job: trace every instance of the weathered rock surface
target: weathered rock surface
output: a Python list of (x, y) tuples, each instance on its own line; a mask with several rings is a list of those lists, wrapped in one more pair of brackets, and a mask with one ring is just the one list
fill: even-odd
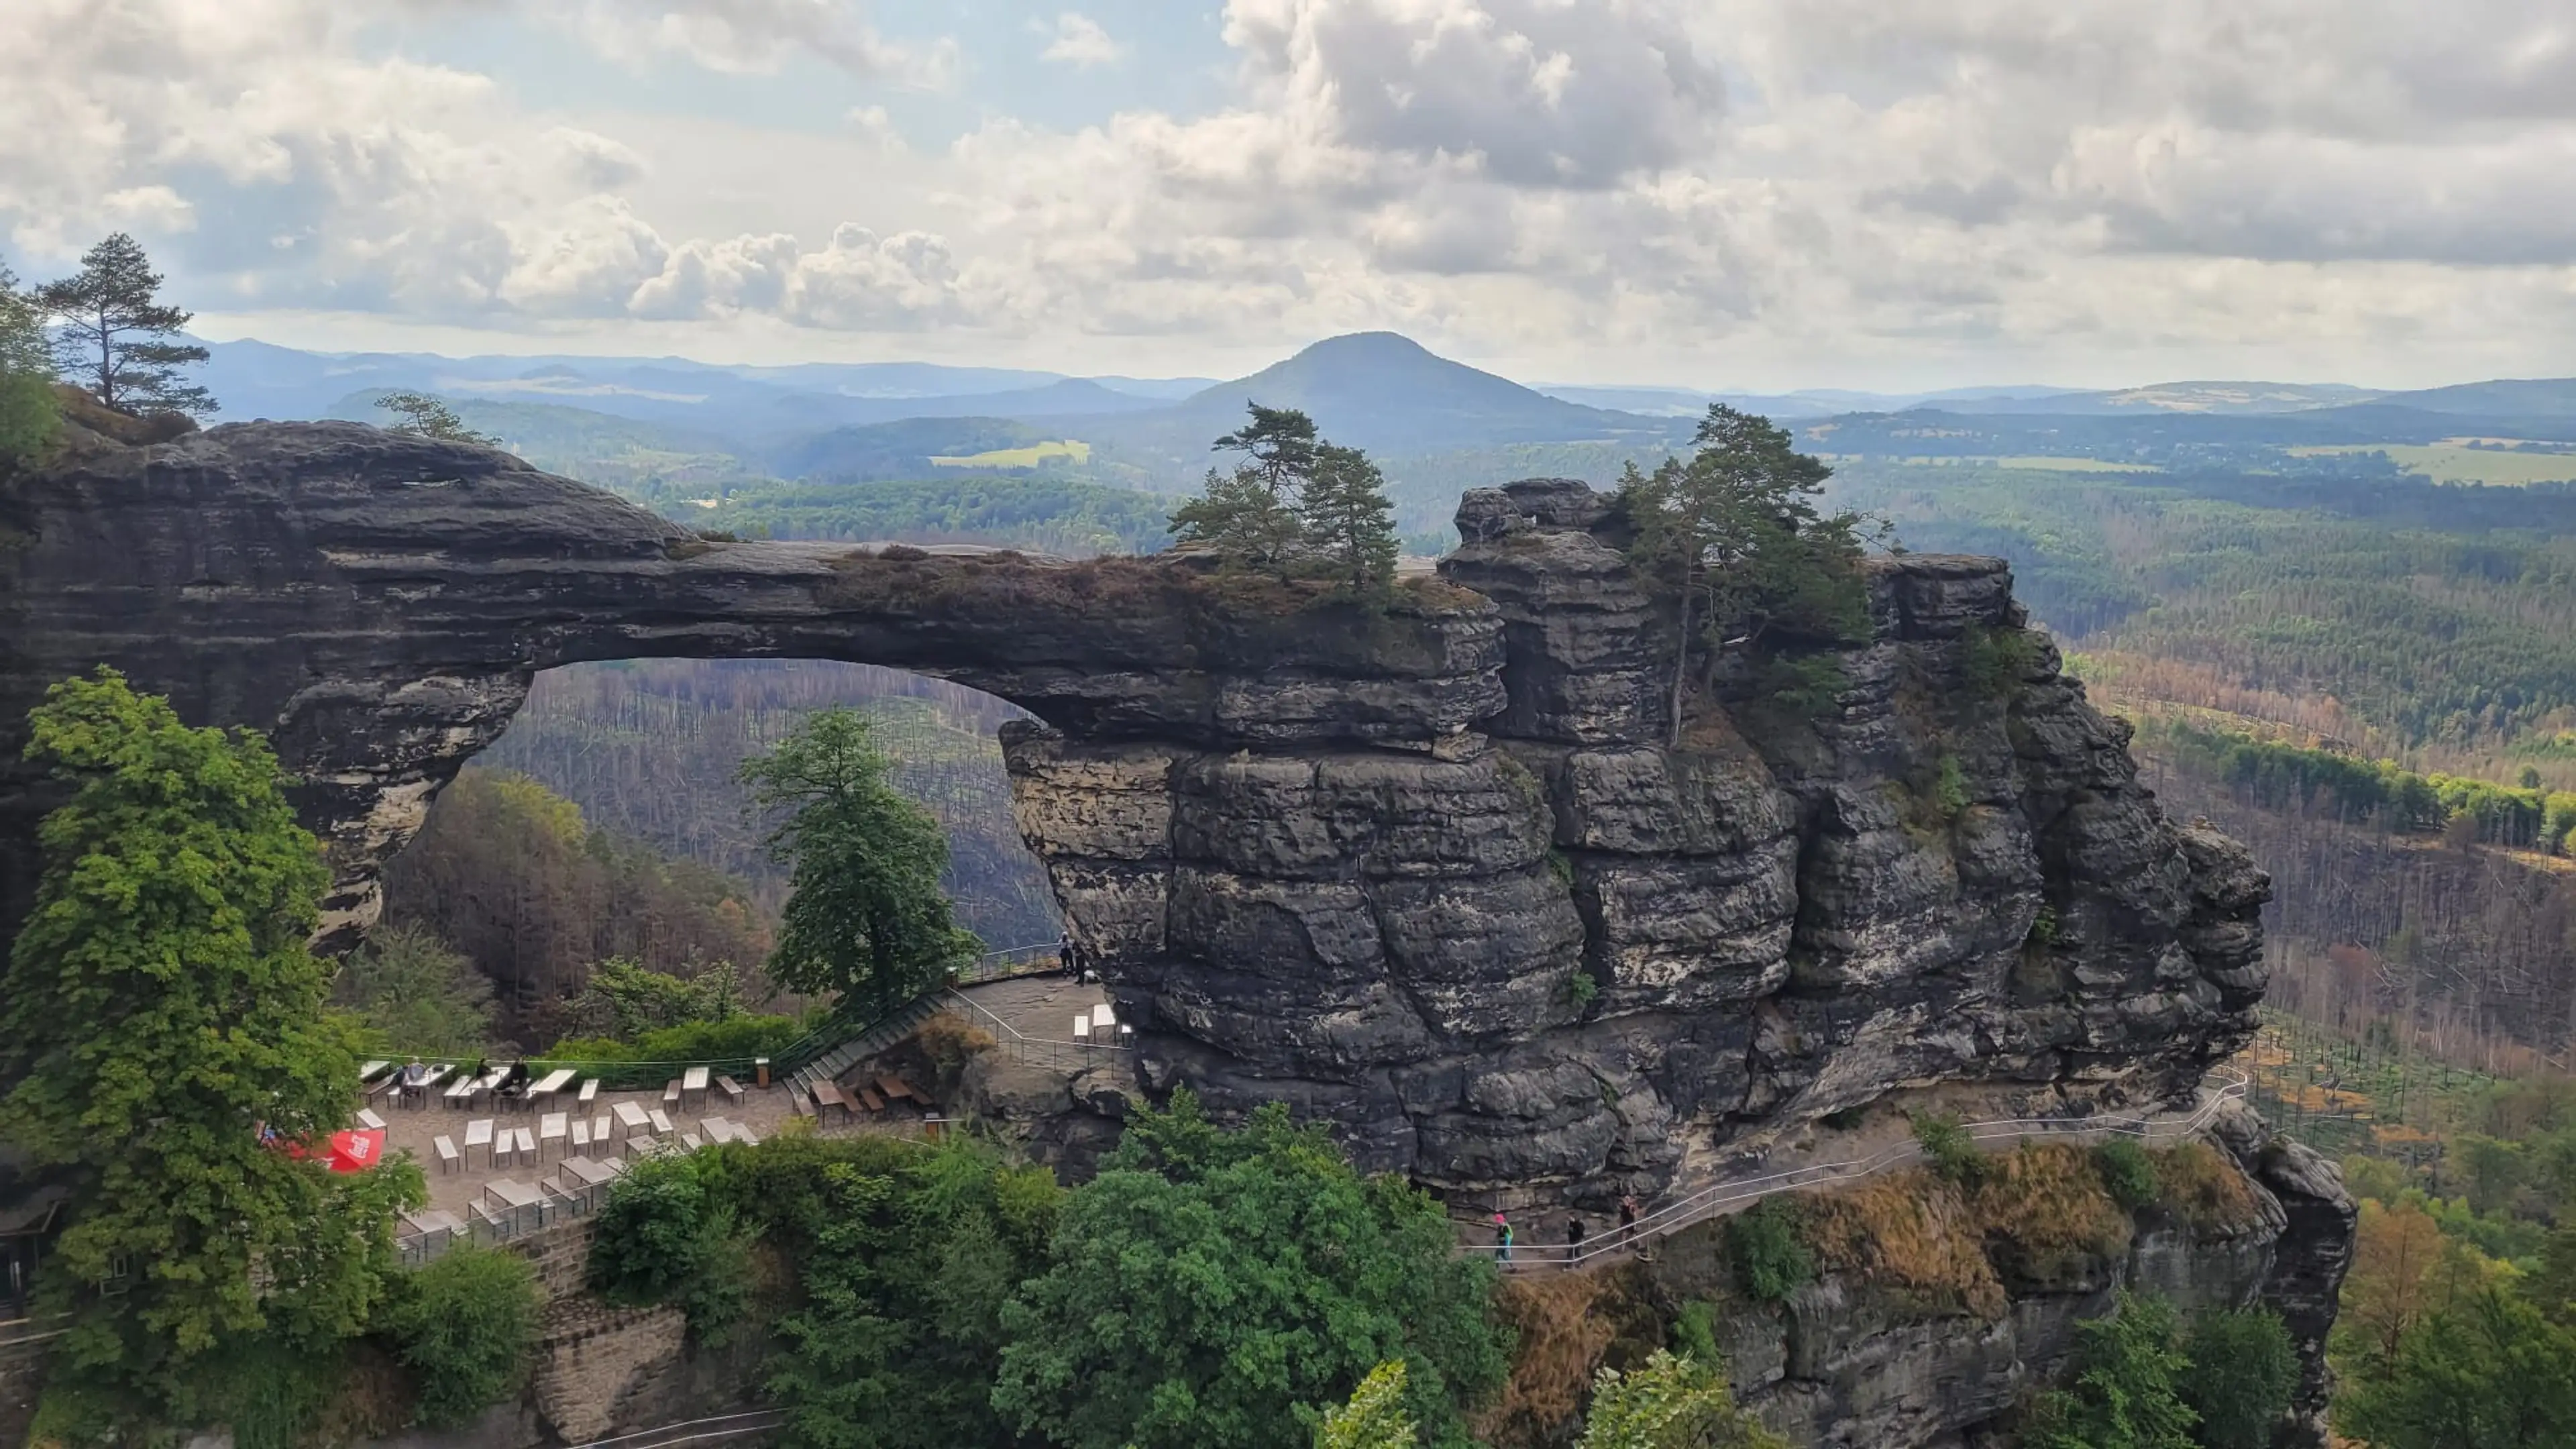
[(1541, 479), (1466, 496), (1462, 548), (1386, 614), (1248, 603), (1183, 560), (1071, 564), (1008, 554), (701, 541), (629, 504), (491, 452), (338, 424), (250, 424), (141, 447), (91, 446), (54, 470), (0, 487), (0, 921), (22, 909), (33, 877), (32, 825), (51, 797), (14, 762), (24, 714), (51, 681), (108, 662), (196, 719), (270, 731), (338, 868), (334, 923), (355, 930), (372, 917), (375, 870), (418, 827), (433, 792), (506, 724), (536, 670), (575, 660), (647, 656), (796, 656), (882, 663), (958, 679), (1021, 703), (1044, 723), (1005, 732), (1020, 825), (1140, 1038), (1137, 1075), (1151, 1092), (1188, 1083), (1222, 1111), (1278, 1099), (1339, 1124), (1363, 1160), (1461, 1196), (1590, 1202), (1662, 1190), (1686, 1164), (1913, 1081), (1995, 1078), (2112, 1099), (2170, 1092), (2247, 1039), (2263, 982), (2256, 917), (2267, 882), (2230, 841), (2165, 819), (2135, 776), (2124, 727), (2096, 713), (2021, 615), (1999, 560), (1908, 556), (1871, 564), (1872, 640), (1837, 654), (1839, 697), (1810, 716), (1784, 704), (1744, 660), (1699, 661), (1679, 747), (1667, 748), (1672, 638), (1626, 566), (1610, 501), (1582, 485)]

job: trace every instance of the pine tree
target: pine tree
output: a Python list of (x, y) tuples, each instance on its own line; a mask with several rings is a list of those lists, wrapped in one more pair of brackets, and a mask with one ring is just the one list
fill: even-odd
[(69, 784), (70, 800), (43, 820), (39, 893), (0, 983), (0, 1136), (73, 1186), (64, 1229), (39, 1292), (47, 1309), (69, 1314), (48, 1393), (53, 1439), (90, 1440), (124, 1429), (193, 1427), (230, 1412), (248, 1390), (241, 1365), (327, 1353), (363, 1327), (393, 1271), (392, 1216), (421, 1200), (421, 1176), (406, 1163), (344, 1177), (286, 1151), (344, 1128), (357, 1102), (355, 1027), (323, 1011), (324, 971), (305, 945), (327, 877), (316, 840), (295, 823), (274, 755), (255, 734), (185, 727), (164, 698), (136, 696), (112, 669), (55, 686), (31, 716), (29, 757)]
[(387, 425), (387, 431), (445, 441), (498, 446), (500, 439), (468, 427), (445, 401), (433, 395), (412, 391), (391, 391), (378, 398), (376, 406), (393, 414), (400, 420)]
[(955, 926), (941, 881), (949, 862), (947, 844), (934, 817), (890, 786), (888, 760), (873, 745), (869, 720), (851, 709), (835, 708), (811, 714), (769, 753), (743, 761), (740, 774), (760, 808), (785, 812), (767, 839), (774, 857), (793, 866), (792, 885), (769, 971), (780, 986), (803, 993), (837, 993), (861, 1015), (874, 1016), (903, 1006), (975, 956), (981, 945), (972, 934)]
[(1279, 497), (1258, 470), (1246, 465), (1230, 474), (1209, 470), (1200, 496), (1181, 503), (1170, 516), (1170, 529), (1177, 542), (1200, 544), (1212, 550), (1226, 564), (1283, 573), (1302, 533), (1296, 511)]
[(78, 275), (43, 285), (36, 294), (40, 307), (63, 322), (54, 347), (62, 370), (82, 383), (103, 405), (130, 413), (169, 411), (203, 417), (219, 410), (209, 390), (180, 378), (179, 366), (207, 361), (206, 348), (167, 340), (186, 326), (194, 314), (156, 300), (163, 277), (152, 270), (142, 247), (127, 234), (117, 232), (86, 252)]
[(1320, 444), (1298, 510), (1304, 522), (1305, 542), (1329, 565), (1338, 584), (1357, 597), (1382, 598), (1391, 586), (1399, 548), (1390, 504), (1379, 468), (1359, 448)]
[(1243, 428), (1218, 438), (1211, 447), (1216, 451), (1239, 451), (1249, 454), (1247, 465), (1274, 496), (1285, 502), (1288, 489), (1302, 484), (1315, 468), (1319, 446), (1317, 425), (1301, 410), (1269, 408), (1248, 400), (1250, 420)]

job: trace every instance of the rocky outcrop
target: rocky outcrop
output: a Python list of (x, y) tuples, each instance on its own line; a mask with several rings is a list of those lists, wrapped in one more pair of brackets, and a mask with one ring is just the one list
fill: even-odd
[[(1048, 868), (1073, 933), (1104, 962), (1150, 1093), (1190, 1084), (1222, 1111), (1276, 1099), (1336, 1124), (1361, 1158), (1465, 1198), (1589, 1201), (1661, 1188), (1779, 1129), (1916, 1082), (1976, 1078), (2025, 1084), (2042, 1105), (2169, 1093), (2246, 1040), (2263, 983), (2255, 920), (2266, 882), (2226, 839), (2166, 820), (2135, 776), (2124, 727), (2096, 713), (2015, 604), (1999, 560), (1902, 556), (1870, 564), (1871, 640), (1790, 671), (1729, 655), (1694, 666), (1693, 711), (1670, 746), (1670, 632), (1625, 565), (1616, 510), (1584, 485), (1543, 479), (1468, 494), (1459, 511), (1465, 546), (1381, 613), (1292, 597), (1172, 558), (1072, 564), (1005, 553), (711, 541), (504, 454), (337, 424), (251, 424), (134, 448), (101, 447), (0, 490), (0, 730), (13, 732), (48, 682), (108, 662), (198, 719), (269, 730), (338, 869), (332, 922), (345, 932), (371, 919), (376, 867), (416, 829), (435, 789), (506, 724), (536, 670), (586, 658), (771, 655), (857, 660), (948, 676), (1010, 698), (1039, 719), (1004, 735), (1021, 828)], [(43, 785), (0, 765), (0, 912), (24, 906)]]

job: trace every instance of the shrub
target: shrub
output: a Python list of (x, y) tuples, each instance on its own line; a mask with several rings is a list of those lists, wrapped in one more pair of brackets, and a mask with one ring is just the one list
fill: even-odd
[(2007, 1306), (2006, 1294), (1983, 1247), (1982, 1235), (1958, 1190), (1926, 1172), (1911, 1171), (1888, 1174), (1852, 1189), (1814, 1196), (1802, 1204), (1804, 1237), (1813, 1250), (1819, 1270), (1853, 1272), (1918, 1313), (1972, 1313), (1990, 1320), (2000, 1317)]
[(2113, 1315), (2080, 1324), (2072, 1387), (2043, 1395), (2034, 1407), (2032, 1422), (2022, 1441), (2028, 1449), (2196, 1449), (2190, 1431), (2197, 1417), (2180, 1395), (2178, 1383), (2187, 1365), (2176, 1345), (2176, 1318), (2170, 1305), (2159, 1297), (2123, 1295)]
[(1954, 823), (1966, 812), (1972, 801), (1964, 770), (1957, 756), (1946, 751), (1939, 756), (1935, 773), (1933, 795), (1944, 822)]
[(525, 1259), (506, 1251), (459, 1244), (435, 1261), (406, 1275), (395, 1292), (384, 1327), (402, 1362), (411, 1369), (419, 1385), (418, 1421), (433, 1428), (459, 1427), (520, 1389), (531, 1366), (541, 1310), (535, 1270)]
[(1816, 1267), (1813, 1254), (1801, 1235), (1795, 1208), (1783, 1198), (1768, 1198), (1728, 1220), (1725, 1227), (1726, 1248), (1740, 1287), (1757, 1302), (1780, 1302), (1813, 1279)]
[(2115, 1138), (2098, 1145), (2093, 1152), (2094, 1166), (2107, 1190), (2122, 1207), (2133, 1211), (2154, 1202), (2158, 1195), (2158, 1181), (2155, 1165), (2141, 1146), (2125, 1138)]
[(1468, 1426), (1477, 1441), (1498, 1444), (1556, 1439), (1576, 1418), (1595, 1372), (1618, 1331), (1602, 1300), (1609, 1286), (1608, 1275), (1586, 1272), (1504, 1278), (1492, 1296), (1490, 1314), (1510, 1336), (1514, 1346), (1509, 1374), (1498, 1397), (1473, 1416)]
[(1934, 1174), (1944, 1180), (1963, 1187), (1973, 1186), (1982, 1176), (1986, 1165), (1969, 1132), (1955, 1114), (1916, 1113), (1912, 1117), (1913, 1133)]
[(1997, 699), (2008, 698), (2039, 663), (2040, 652), (2037, 640), (2025, 630), (1979, 624), (1970, 626), (1963, 635), (1961, 657), (1963, 677), (1971, 689), (1981, 696)]
[(1718, 1363), (1722, 1356), (1717, 1337), (1718, 1305), (1708, 1300), (1693, 1300), (1684, 1305), (1676, 1316), (1670, 1330), (1671, 1347), (1676, 1353), (1703, 1363)]
[(609, 1301), (631, 1305), (670, 1304), (684, 1309), (692, 1332), (708, 1343), (721, 1343), (749, 1298), (748, 1242), (737, 1230), (733, 1206), (709, 1189), (708, 1178), (722, 1174), (721, 1158), (689, 1153), (640, 1159), (612, 1188), (599, 1213), (587, 1265), (589, 1284)]
[(2211, 1313), (2193, 1327), (2184, 1350), (2189, 1369), (2181, 1385), (2182, 1397), (2200, 1417), (2199, 1440), (2206, 1449), (2265, 1449), (2272, 1441), (2274, 1427), (2287, 1411), (2300, 1374), (2293, 1343), (2279, 1315), (2265, 1308)]
[(969, 1060), (996, 1047), (997, 1039), (979, 1027), (955, 1016), (945, 1013), (932, 1017), (919, 1031), (913, 1039), (931, 1066), (938, 1094), (944, 1099), (955, 1089)]
[(1736, 1404), (1716, 1363), (1677, 1357), (1659, 1348), (1640, 1366), (1625, 1375), (1606, 1367), (1599, 1372), (1579, 1449), (1785, 1449), (1787, 1444)]
[(1344, 1406), (1326, 1408), (1315, 1436), (1316, 1449), (1415, 1449), (1419, 1442), (1418, 1428), (1403, 1406), (1407, 1390), (1407, 1369), (1404, 1360), (1394, 1359), (1379, 1364), (1365, 1377)]

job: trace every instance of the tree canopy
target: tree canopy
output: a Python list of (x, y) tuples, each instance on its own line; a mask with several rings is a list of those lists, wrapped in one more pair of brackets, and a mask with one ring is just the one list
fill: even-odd
[(44, 312), (32, 296), (20, 290), (16, 277), (4, 266), (0, 266), (0, 472), (42, 456), (59, 432), (60, 416), (52, 389), (53, 363), (43, 324)]
[(68, 784), (72, 795), (39, 829), (44, 871), (0, 988), (0, 1135), (72, 1184), (65, 1227), (40, 1290), (46, 1307), (72, 1316), (57, 1351), (47, 1410), (56, 1426), (191, 1425), (221, 1412), (239, 1387), (227, 1366), (261, 1348), (308, 1356), (361, 1330), (391, 1271), (393, 1213), (420, 1200), (421, 1177), (405, 1163), (344, 1177), (281, 1149), (322, 1140), (345, 1125), (358, 1099), (354, 1026), (323, 1011), (325, 973), (305, 945), (327, 877), (315, 839), (295, 823), (273, 754), (255, 734), (185, 727), (165, 699), (137, 695), (104, 666), (93, 676), (56, 685), (32, 715), (28, 757)]
[(499, 446), (499, 438), (471, 429), (443, 399), (431, 394), (405, 390), (387, 392), (377, 399), (376, 406), (394, 415), (398, 420), (387, 425), (387, 431), (445, 441)]
[(1796, 452), (1790, 434), (1764, 418), (1715, 403), (1695, 431), (1697, 450), (1688, 461), (1669, 457), (1649, 475), (1628, 464), (1619, 496), (1637, 536), (1628, 553), (1633, 564), (1674, 607), (1678, 642), (1671, 684), (1671, 733), (1677, 743), (1683, 726), (1688, 665), (1694, 643), (1708, 649), (1760, 644), (1774, 630), (1831, 641), (1856, 638), (1867, 630), (1866, 601), (1857, 571), (1862, 521), (1855, 513), (1822, 514), (1815, 503), (1831, 470), (1818, 459)]
[(1328, 443), (1305, 412), (1250, 403), (1247, 425), (1214, 441), (1214, 449), (1245, 454), (1231, 473), (1210, 469), (1200, 496), (1183, 502), (1171, 515), (1171, 530), (1178, 540), (1207, 547), (1229, 564), (1289, 577), (1300, 574), (1333, 580), (1338, 590), (1355, 597), (1380, 598), (1392, 583), (1399, 545), (1383, 474), (1361, 449)]
[(210, 391), (182, 377), (180, 367), (208, 360), (205, 347), (173, 341), (194, 315), (157, 299), (163, 277), (152, 269), (141, 245), (122, 232), (110, 235), (84, 254), (78, 274), (42, 285), (35, 294), (39, 305), (62, 324), (54, 342), (59, 365), (106, 406), (131, 413), (169, 411), (204, 417), (219, 410)]
[(892, 789), (887, 758), (875, 748), (869, 718), (845, 707), (810, 714), (769, 752), (743, 761), (740, 772), (758, 807), (778, 817), (766, 840), (776, 858), (792, 866), (791, 890), (769, 967), (773, 980), (793, 991), (837, 994), (848, 1007), (868, 1016), (895, 1009), (935, 985), (982, 949), (974, 935), (956, 926), (941, 881), (949, 858), (936, 818)]
[(1237, 1133), (1218, 1129), (1185, 1091), (1164, 1112), (1135, 1112), (1099, 1175), (1064, 1203), (1046, 1271), (1022, 1286), (1002, 1315), (1008, 1337), (992, 1402), (1007, 1422), (1079, 1449), (1172, 1449), (1218, 1443), (1249, 1449), (1307, 1449), (1318, 1406), (1339, 1403), (1382, 1361), (1404, 1360), (1406, 1408), (1429, 1444), (1463, 1443), (1460, 1409), (1503, 1380), (1506, 1344), (1485, 1313), (1494, 1267), (1481, 1257), (1455, 1256), (1453, 1231), (1438, 1204), (1397, 1178), (1359, 1176), (1319, 1124), (1293, 1125), (1282, 1105), (1260, 1108)]

